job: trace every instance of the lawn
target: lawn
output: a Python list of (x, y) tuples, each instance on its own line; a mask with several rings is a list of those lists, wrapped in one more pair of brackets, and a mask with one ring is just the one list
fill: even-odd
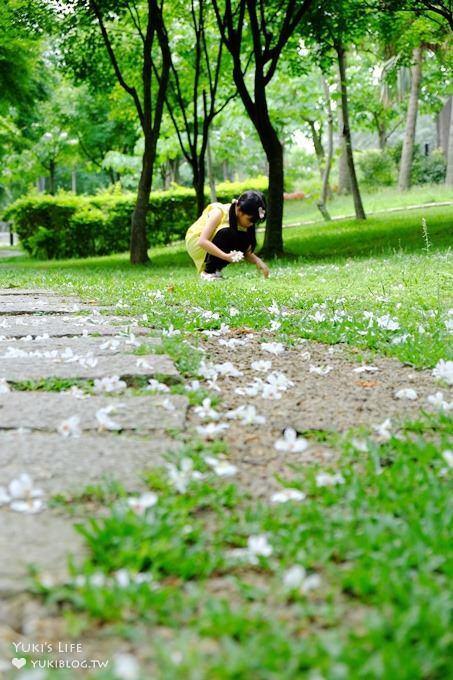
[[(88, 556), (83, 564), (74, 564), (72, 582), (52, 586), (35, 579), (36, 594), (46, 602), (59, 604), (72, 634), (127, 639), (141, 660), (142, 680), (374, 680), (446, 680), (451, 672), (453, 641), (451, 630), (451, 478), (453, 461), (451, 419), (446, 407), (427, 413), (422, 406), (416, 419), (399, 423), (398, 431), (377, 439), (371, 431), (353, 428), (340, 436), (320, 432), (303, 435), (327, 443), (337, 455), (327, 478), (316, 461), (303, 469), (292, 467), (290, 483), (281, 484), (296, 491), (293, 501), (273, 504), (255, 500), (231, 478), (216, 475), (206, 458), (230, 454), (223, 440), (203, 441), (192, 432), (176, 433), (184, 447), (168, 468), (148, 470), (144, 478), (158, 502), (138, 513), (129, 508), (121, 485), (92, 488), (68, 498), (54, 498), (55, 505), (83, 516), (79, 528), (86, 540)], [(181, 244), (153, 250), (151, 266), (131, 268), (126, 255), (80, 261), (34, 262), (25, 257), (0, 261), (0, 286), (45, 287), (116, 307), (117, 313), (136, 317), (154, 333), (165, 331), (164, 348), (175, 360), (186, 382), (199, 378), (201, 354), (196, 351), (201, 331), (218, 331), (224, 322), (234, 329), (272, 332), (272, 340), (290, 348), (305, 340), (351, 348), (358, 361), (380, 355), (394, 357), (418, 370), (430, 370), (453, 358), (451, 339), (453, 324), (451, 243), (453, 234), (452, 206), (377, 215), (362, 223), (352, 220), (287, 229), (284, 234), (287, 257), (270, 263), (271, 275), (267, 281), (245, 263), (227, 268), (224, 282), (199, 282)], [(188, 393), (194, 407), (209, 395), (215, 408), (221, 408), (223, 395), (195, 385)], [(83, 676), (106, 680), (122, 677), (109, 668)], [(45, 680), (74, 677), (53, 669)], [(448, 395), (448, 377), (435, 388)], [(201, 480), (192, 477), (193, 469), (205, 475)]]

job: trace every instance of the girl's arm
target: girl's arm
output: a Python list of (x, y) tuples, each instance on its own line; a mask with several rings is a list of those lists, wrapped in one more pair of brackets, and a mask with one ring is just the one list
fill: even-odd
[(215, 232), (215, 228), (220, 224), (223, 214), (220, 208), (215, 208), (209, 213), (206, 225), (202, 231), (198, 241), (198, 245), (210, 254), (228, 262), (233, 262), (232, 257), (230, 253), (226, 253), (216, 246), (211, 240)]
[(266, 279), (269, 275), (269, 269), (265, 263), (256, 255), (250, 250), (245, 254), (244, 258), (246, 261), (256, 265), (257, 269), (260, 270)]

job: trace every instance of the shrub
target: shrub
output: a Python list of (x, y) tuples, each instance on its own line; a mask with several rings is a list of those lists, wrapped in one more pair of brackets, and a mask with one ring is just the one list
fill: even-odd
[[(115, 191), (99, 193), (93, 196), (80, 196), (63, 192), (55, 196), (32, 194), (19, 199), (4, 211), (4, 218), (13, 221), (13, 229), (18, 235), (24, 249), (34, 257), (53, 259), (102, 255), (127, 251), (129, 247), (131, 218), (136, 200), (136, 194), (122, 194)], [(183, 239), (188, 227), (197, 219), (195, 194), (192, 189), (175, 186), (169, 191), (152, 192), (150, 199), (147, 220), (147, 234), (151, 245), (165, 244)], [(263, 177), (247, 182), (222, 183), (218, 188), (218, 201), (228, 203), (248, 187), (267, 192), (267, 179)], [(206, 194), (206, 205), (210, 200)]]
[(359, 179), (362, 184), (368, 189), (384, 186), (390, 186), (396, 182), (397, 174), (397, 169), (394, 161), (392, 157), (388, 152), (377, 149), (363, 151), (357, 156), (358, 160)]

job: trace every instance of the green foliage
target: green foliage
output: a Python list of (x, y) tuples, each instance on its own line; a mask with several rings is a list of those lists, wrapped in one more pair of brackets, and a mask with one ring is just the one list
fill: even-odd
[(371, 149), (357, 154), (357, 160), (359, 171), (360, 180), (365, 187), (372, 190), (377, 187), (393, 185), (396, 180), (396, 166), (394, 160), (388, 152), (375, 149)]
[(430, 155), (426, 156), (419, 153), (415, 155), (412, 166), (411, 177), (414, 184), (419, 184), (442, 183), (445, 181), (447, 165), (445, 157), (441, 149), (435, 149)]
[[(4, 211), (4, 219), (13, 220), (13, 229), (18, 235), (25, 250), (34, 257), (44, 259), (86, 257), (126, 251), (129, 247), (130, 223), (136, 199), (135, 194), (105, 193), (94, 196), (77, 196), (68, 192), (54, 196), (33, 194), (19, 199)], [(186, 231), (196, 218), (196, 203), (193, 191), (182, 187), (174, 187), (170, 191), (154, 192), (150, 198), (147, 220), (148, 236), (151, 245), (160, 245), (183, 239)], [(246, 189), (254, 188), (266, 192), (267, 179), (263, 177), (249, 182), (222, 183), (218, 188), (218, 201), (228, 203)], [(210, 202), (206, 195), (206, 203)]]

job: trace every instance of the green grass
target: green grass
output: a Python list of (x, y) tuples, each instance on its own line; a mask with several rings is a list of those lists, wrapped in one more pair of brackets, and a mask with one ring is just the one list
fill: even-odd
[[(281, 483), (304, 491), (306, 500), (279, 505), (255, 501), (230, 482), (214, 476), (203, 456), (228, 453), (223, 442), (204, 444), (187, 438), (185, 449), (168, 460), (175, 464), (188, 457), (204, 479), (189, 481), (185, 493), (176, 493), (166, 468), (144, 471), (145, 484), (158, 496), (157, 504), (140, 516), (130, 511), (121, 485), (98, 485), (52, 500), (61, 509), (76, 507), (78, 517), (90, 517), (78, 525), (88, 548), (86, 558), (72, 564), (72, 581), (51, 588), (36, 581), (37, 594), (63, 611), (71, 630), (88, 635), (115, 635), (142, 649), (143, 680), (300, 680), (445, 680), (449, 677), (453, 642), (451, 631), (451, 474), (442, 454), (451, 448), (451, 417), (421, 414), (417, 421), (394, 424), (398, 435), (379, 443), (365, 431), (332, 438), (327, 443), (337, 450), (336, 466), (322, 472), (341, 473), (345, 483), (330, 487), (317, 486), (318, 463), (292, 470), (292, 479)], [(452, 280), (451, 254), (453, 207), (379, 215), (362, 223), (352, 220), (291, 229), (284, 233), (288, 257), (271, 263), (271, 277), (266, 281), (247, 265), (227, 268), (224, 282), (200, 283), (181, 245), (153, 250), (151, 266), (131, 268), (126, 255), (80, 261), (34, 262), (26, 258), (0, 260), (0, 285), (53, 288), (104, 304), (122, 304), (116, 312), (137, 318), (153, 332), (181, 331), (163, 338), (163, 349), (171, 355), (185, 378), (195, 378), (200, 355), (194, 350), (200, 330), (217, 329), (222, 324), (251, 328), (268, 338), (292, 345), (306, 338), (360, 349), (350, 356), (369, 362), (373, 352), (394, 356), (419, 368), (432, 368), (439, 359), (451, 358)], [(318, 587), (308, 592), (283, 585), (286, 571), (297, 564), (320, 579)], [(252, 563), (234, 555), (255, 535), (266, 535), (273, 553)], [(111, 669), (83, 677), (118, 680)], [(209, 393), (204, 388), (188, 393), (193, 405)], [(74, 677), (52, 669), (46, 680)], [(366, 441), (367, 452), (357, 452), (355, 438)], [(429, 242), (422, 236), (421, 219), (426, 218)], [(270, 322), (277, 320), (281, 325), (271, 333)], [(323, 433), (311, 433), (316, 441)]]

